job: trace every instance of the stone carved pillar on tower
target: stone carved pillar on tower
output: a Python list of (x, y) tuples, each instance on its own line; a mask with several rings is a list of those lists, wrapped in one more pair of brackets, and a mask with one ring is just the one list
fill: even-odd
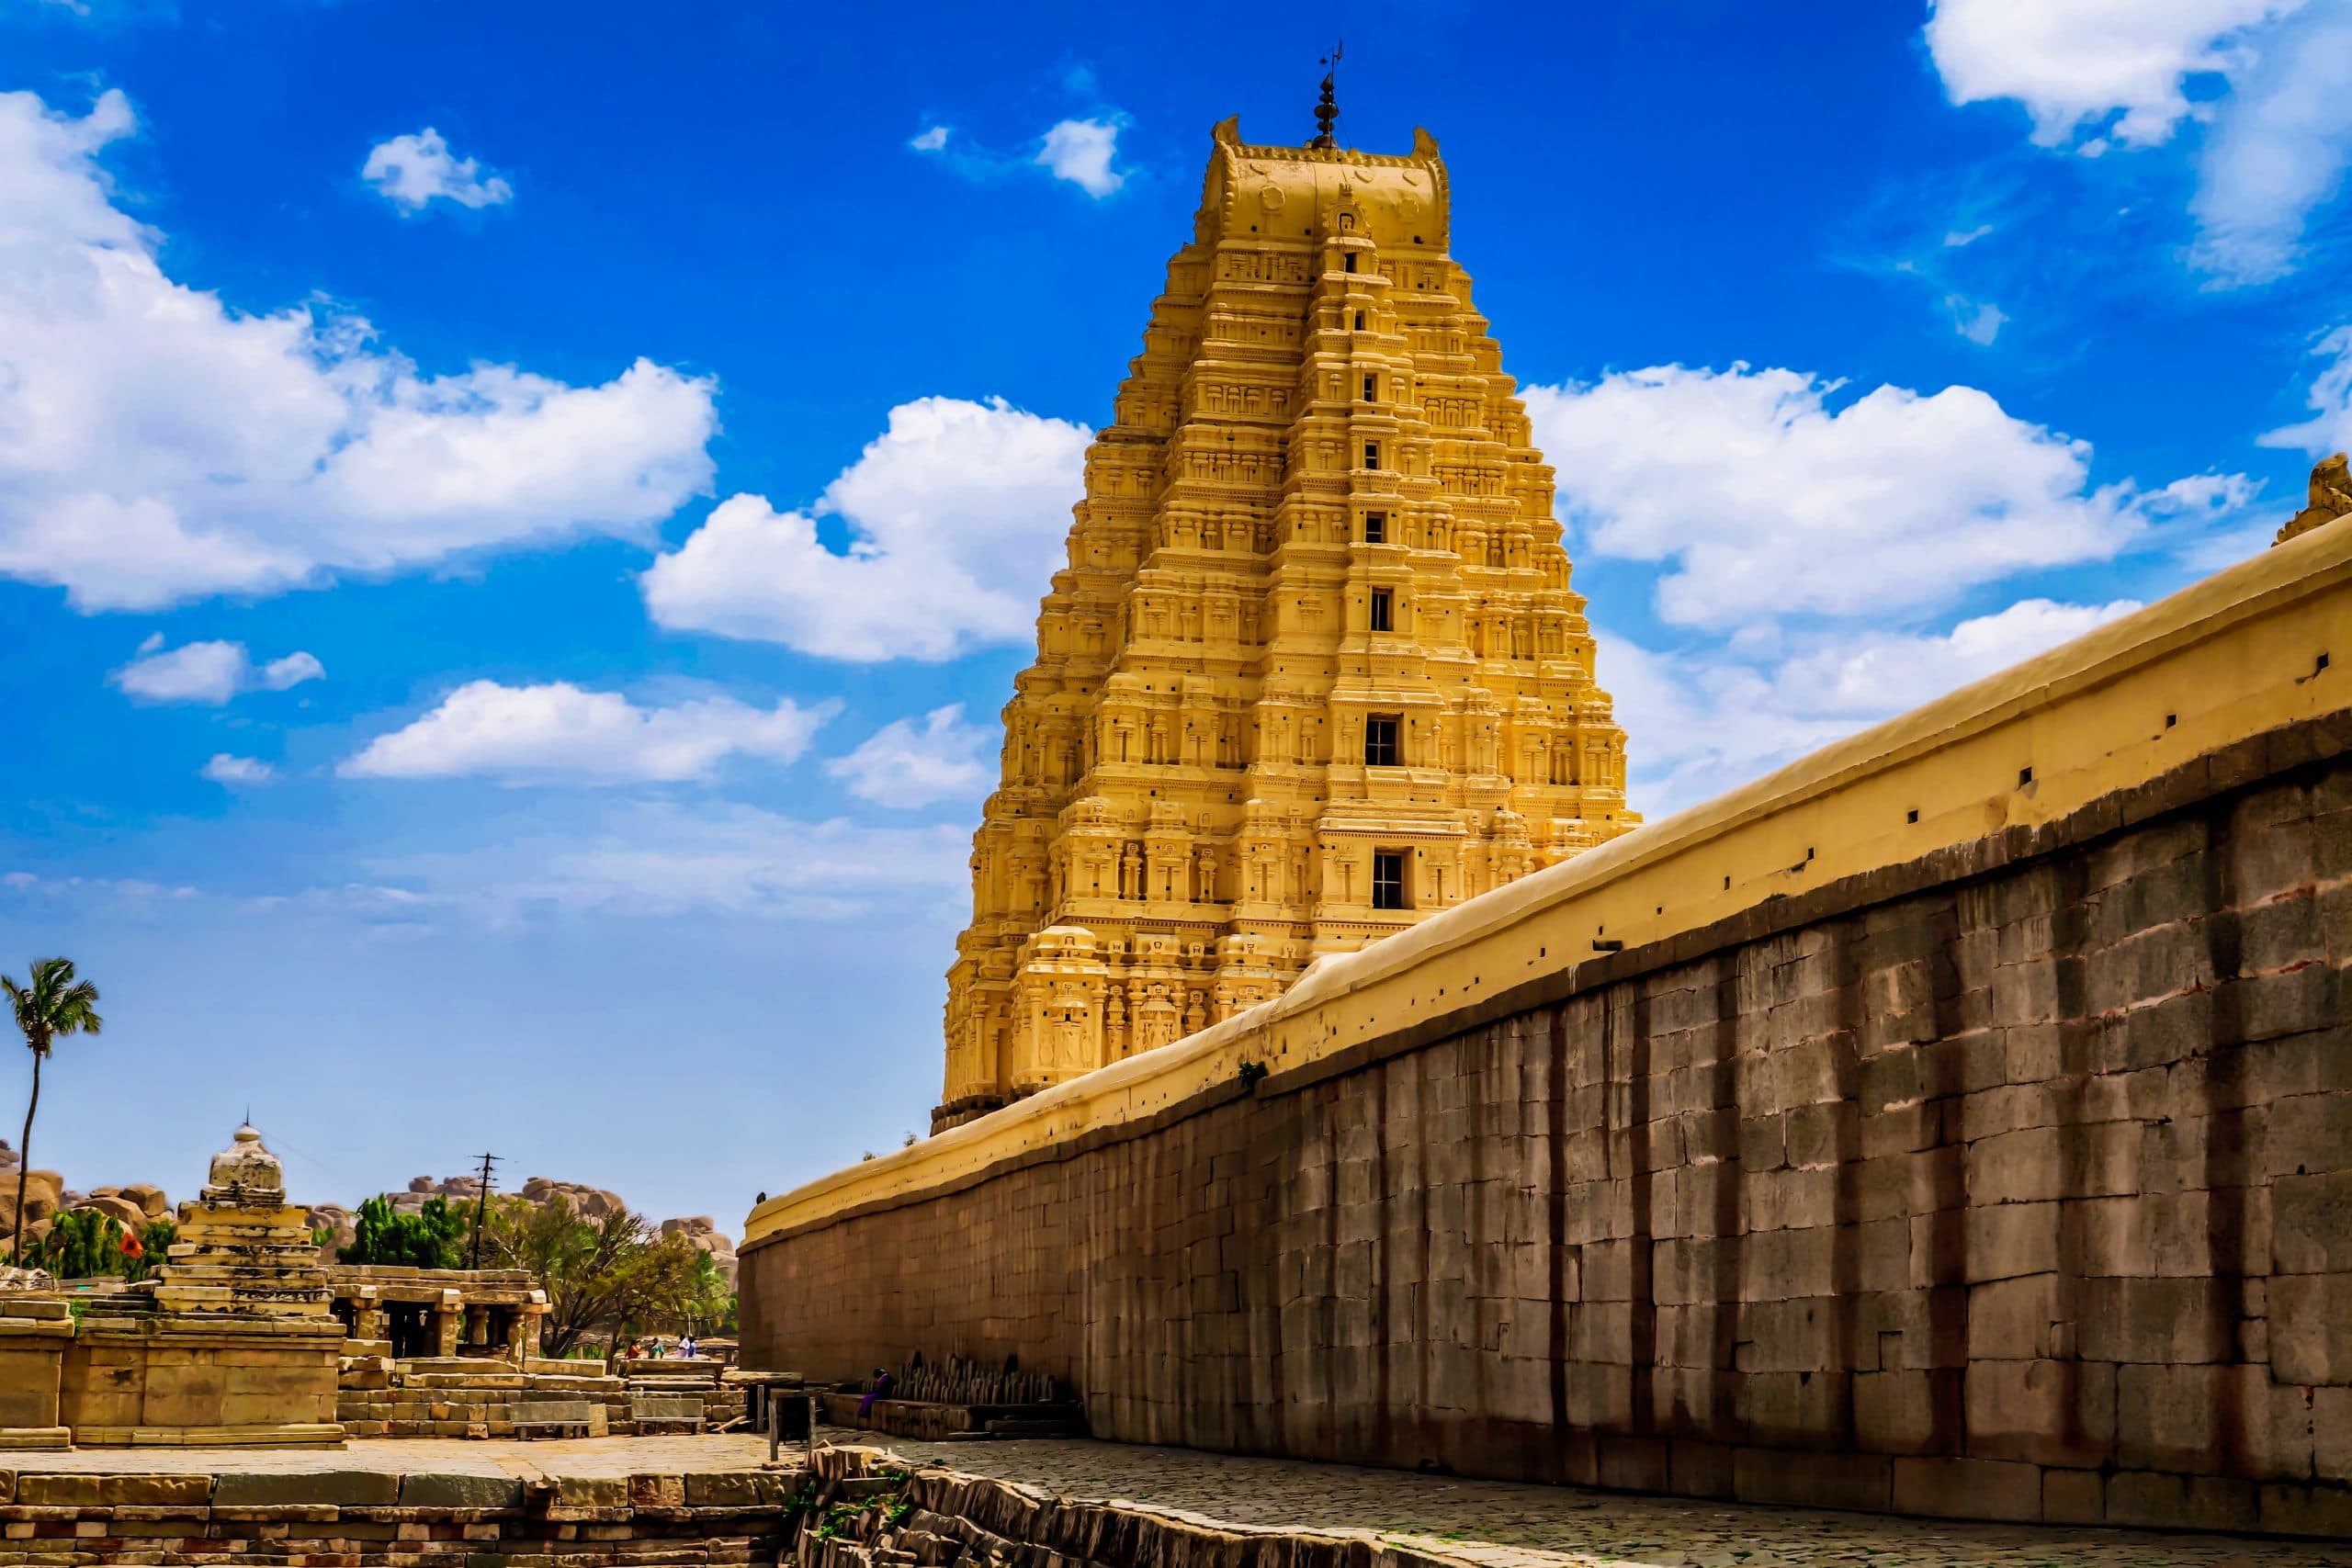
[(1098, 1066), (1103, 1062), (1102, 998), (1109, 971), (1099, 956), (1095, 934), (1081, 926), (1056, 926), (1038, 932), (1024, 947), (1019, 972), (1019, 986), (1028, 1026), (1016, 1040), (1009, 1066), (1009, 1088), (1014, 1095), (1029, 1094)]

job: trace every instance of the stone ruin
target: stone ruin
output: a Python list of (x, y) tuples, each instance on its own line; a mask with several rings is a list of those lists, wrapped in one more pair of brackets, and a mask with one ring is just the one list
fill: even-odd
[(340, 1444), (345, 1433), (335, 1419), (336, 1376), (345, 1331), (330, 1309), (331, 1295), (304, 1212), (287, 1203), (281, 1164), (249, 1124), (210, 1163), (209, 1178), (198, 1199), (181, 1207), (178, 1236), (153, 1279), (90, 1301), (59, 1344), (59, 1419), (76, 1443), (96, 1446), (172, 1444)]

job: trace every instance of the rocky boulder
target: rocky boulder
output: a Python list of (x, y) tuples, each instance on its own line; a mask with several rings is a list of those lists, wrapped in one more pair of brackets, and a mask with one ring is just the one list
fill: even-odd
[[(62, 1175), (54, 1171), (34, 1170), (25, 1174), (25, 1219), (28, 1228), (54, 1215), (62, 1207), (66, 1191)], [(17, 1228), (16, 1201), (16, 1172), (10, 1171), (6, 1181), (0, 1181), (0, 1228), (11, 1233)]]
[(731, 1238), (717, 1230), (711, 1216), (694, 1216), (663, 1220), (658, 1230), (662, 1237), (679, 1236), (698, 1250), (709, 1255), (731, 1288), (736, 1279), (737, 1256)]
[(526, 1179), (520, 1190), (520, 1195), (534, 1202), (544, 1203), (558, 1196), (564, 1198), (573, 1212), (583, 1219), (597, 1221), (615, 1213), (627, 1212), (628, 1205), (616, 1192), (582, 1184), (534, 1176)]
[(76, 1208), (104, 1213), (130, 1230), (136, 1231), (146, 1223), (148, 1216), (139, 1204), (115, 1194), (94, 1194)]

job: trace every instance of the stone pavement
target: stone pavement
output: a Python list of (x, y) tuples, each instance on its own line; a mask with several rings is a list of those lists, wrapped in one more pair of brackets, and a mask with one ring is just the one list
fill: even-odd
[(1371, 1535), (1396, 1545), (1487, 1568), (2352, 1568), (2352, 1541), (2336, 1544), (2205, 1535), (1940, 1521), (1612, 1493), (1081, 1440), (925, 1442), (821, 1427), (819, 1444), (882, 1445), (909, 1461), (1035, 1485), (1081, 1501), (1116, 1501), (1215, 1523)]
[[(2352, 1544), (1927, 1520), (1601, 1492), (1083, 1440), (933, 1442), (880, 1439), (904, 1461), (1036, 1486), (1077, 1500), (1119, 1502), (1208, 1524), (1375, 1537), (1395, 1546), (1482, 1568), (2352, 1568)], [(765, 1438), (745, 1434), (546, 1440), (358, 1439), (341, 1450), (142, 1448), (5, 1455), (18, 1476), (49, 1473), (107, 1475), (389, 1473), (600, 1481), (755, 1470), (766, 1461)], [(825, 1427), (820, 1441), (871, 1447), (874, 1434)]]

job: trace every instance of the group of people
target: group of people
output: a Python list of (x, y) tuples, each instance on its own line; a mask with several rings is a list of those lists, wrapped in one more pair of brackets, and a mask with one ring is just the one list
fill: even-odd
[(658, 1336), (632, 1341), (626, 1351), (626, 1359), (694, 1359), (697, 1353), (697, 1345), (694, 1336), (689, 1332), (672, 1343)]

